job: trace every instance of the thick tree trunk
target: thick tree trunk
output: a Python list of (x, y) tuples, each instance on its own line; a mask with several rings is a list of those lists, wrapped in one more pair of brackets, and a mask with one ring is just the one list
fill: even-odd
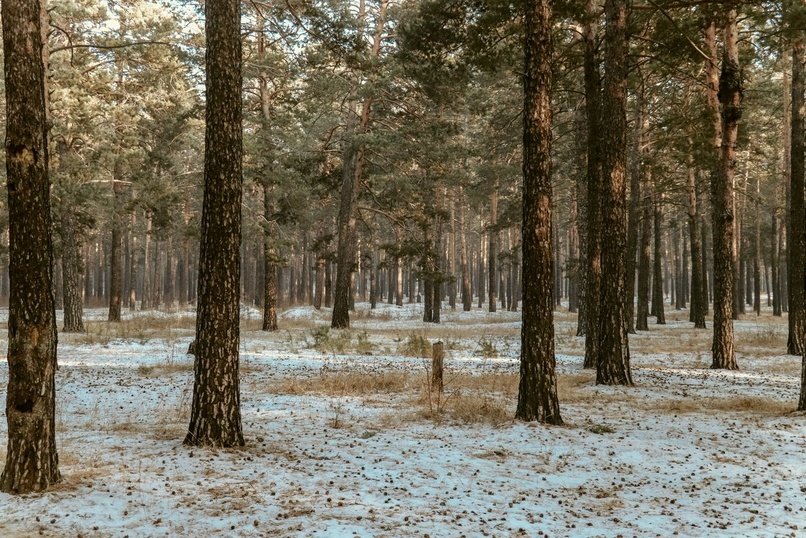
[(48, 142), (47, 93), (47, 21), (45, 3), (37, 0), (5, 0), (1, 3), (6, 97), (6, 160), (9, 230), (9, 268), (10, 286), (7, 357), (9, 373), (5, 412), (8, 426), (6, 460), (0, 479), (0, 491), (17, 495), (41, 491), (60, 480), (55, 435), (55, 381), (57, 338), (52, 276), (52, 253)]
[(585, 355), (583, 364), (584, 368), (596, 368), (599, 354), (599, 321), (602, 267), (601, 252), (601, 211), (600, 202), (603, 177), (602, 173), (601, 122), (601, 90), (600, 75), (596, 53), (597, 47), (598, 8), (596, 0), (588, 0), (586, 6), (586, 20), (583, 33), (585, 43), (584, 60), (585, 102), (587, 122), (587, 167), (586, 171), (587, 187), (587, 215), (586, 232), (587, 240), (585, 288)]
[(601, 218), (602, 229), (608, 231), (601, 236), (601, 290), (599, 320), (599, 344), (596, 383), (602, 384), (632, 385), (625, 306), (626, 212), (626, 97), (628, 40), (627, 35), (627, 0), (605, 0), (606, 29), (605, 48), (605, 66), (602, 117), (608, 118), (608, 131), (603, 133), (605, 141), (602, 145), (603, 169), (602, 177)]
[(714, 330), (712, 346), (712, 368), (738, 369), (734, 350), (732, 313), (733, 307), (733, 245), (734, 222), (732, 188), (735, 169), (735, 147), (738, 130), (738, 124), (742, 114), (741, 103), (742, 82), (738, 56), (736, 10), (730, 10), (725, 25), (725, 45), (718, 93), (721, 115), (721, 144), (718, 169), (712, 187), (713, 241), (714, 263)]
[(516, 418), (528, 421), (538, 421), (557, 425), (562, 423), (557, 394), (555, 367), (552, 283), (552, 228), (551, 139), (552, 135), (551, 92), (552, 81), (551, 0), (538, 0), (527, 3), (525, 24), (526, 28), (524, 81), (523, 188), (523, 274), (532, 281), (524, 287), (524, 297), (519, 391)]
[(802, 37), (793, 44), (792, 53), (790, 146), (790, 210), (789, 229), (787, 234), (789, 313), (789, 329), (787, 352), (793, 355), (803, 355), (806, 351), (804, 344), (806, 325), (806, 296), (804, 296), (804, 279), (806, 275), (806, 208), (804, 204), (804, 162), (803, 158), (804, 142), (803, 130), (804, 84), (803, 52), (804, 46)]
[(205, 3), (206, 57), (206, 124), (204, 168), (205, 184), (201, 226), (194, 382), (190, 423), (184, 442), (189, 445), (227, 447), (244, 445), (240, 408), (239, 371), (239, 322), (240, 262), (243, 136), (242, 131), (240, 4), (239, 0), (221, 0)]

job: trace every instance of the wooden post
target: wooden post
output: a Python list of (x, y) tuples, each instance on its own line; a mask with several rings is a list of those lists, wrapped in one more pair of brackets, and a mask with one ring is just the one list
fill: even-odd
[(444, 353), (443, 342), (439, 341), (433, 344), (432, 349), (432, 388), (436, 390), (439, 394), (443, 394), (443, 365)]

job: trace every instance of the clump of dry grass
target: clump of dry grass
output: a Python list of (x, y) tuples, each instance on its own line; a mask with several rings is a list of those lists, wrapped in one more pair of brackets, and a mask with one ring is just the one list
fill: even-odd
[(268, 386), (268, 392), (280, 394), (295, 395), (315, 394), (331, 396), (357, 396), (380, 393), (399, 393), (411, 388), (417, 384), (414, 374), (391, 372), (369, 373), (357, 372), (341, 372), (337, 373), (325, 373), (316, 377), (308, 378), (287, 378)]
[(476, 392), (468, 392), (456, 391), (445, 395), (440, 402), (434, 402), (430, 405), (423, 405), (423, 398), (420, 399), (421, 405), (421, 416), (434, 420), (450, 419), (465, 424), (488, 424), (496, 426), (513, 421), (514, 411), (498, 397)]
[(795, 406), (791, 404), (770, 398), (747, 396), (736, 396), (727, 398), (700, 398), (665, 400), (647, 404), (661, 411), (679, 413), (692, 413), (720, 411), (727, 412), (737, 412), (751, 414), (781, 415), (791, 412)]
[(172, 340), (192, 334), (195, 329), (195, 316), (166, 316), (144, 315), (123, 320), (119, 322), (95, 321), (85, 321), (85, 332), (69, 336), (67, 337), (74, 339), (75, 343), (91, 345), (96, 344), (104, 345), (116, 340), (145, 342), (151, 339), (161, 339)]

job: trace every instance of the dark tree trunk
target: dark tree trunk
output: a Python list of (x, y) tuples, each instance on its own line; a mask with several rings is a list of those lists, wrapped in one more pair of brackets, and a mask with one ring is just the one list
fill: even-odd
[(741, 104), (742, 83), (738, 56), (736, 10), (730, 10), (725, 25), (725, 45), (718, 91), (721, 117), (721, 144), (718, 167), (712, 187), (714, 274), (714, 332), (712, 346), (712, 368), (738, 369), (734, 350), (732, 314), (733, 306), (733, 244), (734, 222), (732, 188), (735, 165), (735, 147), (739, 122), (742, 113)]
[(630, 173), (630, 196), (628, 212), (627, 237), (626, 284), (626, 312), (627, 328), (629, 333), (635, 333), (635, 306), (636, 272), (636, 253), (638, 245), (639, 217), (641, 195), (640, 188), (641, 168), (646, 164), (644, 160), (644, 153), (648, 147), (647, 139), (648, 121), (644, 84), (643, 78), (639, 84), (638, 95), (638, 125), (636, 129), (634, 157), (635, 161)]
[(601, 82), (596, 53), (597, 45), (598, 9), (596, 0), (588, 0), (586, 7), (586, 20), (584, 28), (584, 40), (585, 44), (584, 61), (585, 103), (587, 122), (587, 167), (586, 171), (587, 187), (587, 215), (586, 232), (587, 240), (585, 288), (585, 355), (583, 364), (584, 368), (596, 368), (599, 351), (599, 319), (601, 288), (601, 214), (600, 199), (602, 188), (602, 154), (600, 140), (601, 134)]
[(240, 12), (240, 2), (236, 0), (220, 0), (205, 3), (206, 63), (206, 125), (204, 171), (205, 183), (201, 230), (193, 399), (189, 427), (184, 442), (189, 445), (227, 447), (244, 445), (240, 408), (239, 371), (239, 319), (241, 216), (242, 184), (242, 94)]
[(524, 287), (524, 297), (519, 391), (516, 418), (527, 421), (538, 421), (557, 425), (562, 424), (557, 394), (555, 367), (552, 283), (553, 278), (552, 251), (551, 138), (552, 134), (551, 93), (552, 79), (551, 0), (537, 0), (526, 4), (525, 37), (523, 164), (524, 183), (523, 192), (523, 274), (532, 281)]
[(6, 461), (0, 480), (0, 491), (17, 495), (41, 491), (60, 480), (55, 435), (55, 382), (57, 338), (52, 276), (52, 251), (48, 145), (47, 90), (47, 22), (45, 4), (37, 0), (3, 0), (2, 18), (6, 103), (6, 162), (9, 228), (9, 271), (10, 285), (7, 356), (9, 373), (5, 411), (8, 427)]
[(605, 48), (605, 66), (602, 117), (608, 118), (608, 130), (603, 133), (604, 141), (602, 145), (603, 169), (602, 177), (601, 218), (602, 229), (608, 231), (601, 236), (601, 290), (599, 320), (599, 343), (596, 384), (609, 384), (632, 385), (625, 306), (626, 248), (626, 96), (628, 39), (627, 34), (627, 0), (605, 0), (606, 29)]
[(803, 118), (804, 97), (803, 38), (793, 43), (792, 54), (790, 148), (790, 216), (787, 237), (788, 257), (789, 329), (787, 352), (792, 355), (804, 355), (806, 348), (804, 342), (806, 327), (806, 296), (804, 296), (804, 279), (806, 275), (806, 208), (804, 204), (804, 166), (803, 153), (804, 149)]
[(653, 273), (652, 284), (653, 288), (652, 297), (652, 310), (657, 320), (657, 324), (661, 325), (665, 324), (664, 294), (662, 264), (662, 238), (661, 234), (662, 226), (662, 195), (654, 205), (653, 223), (654, 233), (653, 266)]
[(648, 181), (649, 175), (646, 171), (644, 174), (644, 194), (642, 203), (643, 209), (643, 214), (641, 222), (641, 235), (639, 253), (639, 262), (637, 291), (638, 295), (637, 302), (636, 330), (648, 330), (649, 304), (649, 297), (650, 293), (649, 286), (650, 279), (651, 251), (652, 204), (650, 195), (648, 193), (649, 182)]
[(63, 286), (64, 308), (64, 321), (63, 332), (85, 332), (83, 321), (83, 271), (84, 265), (81, 258), (81, 249), (82, 243), (78, 238), (73, 215), (63, 215), (60, 228), (63, 253)]
[(772, 212), (772, 239), (771, 270), (772, 298), (773, 316), (782, 316), (781, 306), (780, 271), (779, 265), (780, 255), (780, 236), (779, 229), (780, 225), (778, 215), (779, 208), (775, 208)]
[(691, 262), (691, 288), (690, 305), (691, 315), (690, 319), (694, 324), (695, 328), (706, 328), (705, 321), (705, 309), (703, 303), (704, 296), (702, 292), (702, 263), (703, 265), (701, 238), (699, 228), (699, 208), (696, 189), (694, 162), (693, 155), (689, 152), (687, 159), (688, 228), (689, 234)]
[(113, 200), (111, 234), (110, 271), (110, 285), (109, 302), (108, 321), (113, 322), (120, 322), (121, 318), (121, 305), (123, 282), (123, 272), (122, 245), (123, 233), (121, 219), (122, 186), (116, 176), (113, 182)]
[(271, 188), (267, 185), (263, 185), (264, 206), (263, 253), (264, 274), (262, 331), (276, 331), (278, 327), (277, 315), (278, 297), (278, 269), (277, 254), (274, 244), (274, 209), (272, 203)]
[(488, 279), (488, 308), (489, 312), (496, 312), (497, 306), (497, 289), (498, 285), (497, 272), (498, 235), (497, 222), (498, 186), (496, 183), (490, 196), (490, 219), (488, 235), (488, 269), (487, 273)]

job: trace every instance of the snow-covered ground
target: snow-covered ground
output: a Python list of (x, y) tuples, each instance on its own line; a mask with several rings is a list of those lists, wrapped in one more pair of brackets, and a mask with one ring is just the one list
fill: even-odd
[[(182, 446), (192, 386), (192, 358), (183, 354), (192, 338), (192, 313), (152, 315), (131, 312), (121, 328), (107, 326), (101, 311), (88, 311), (88, 335), (60, 335), (57, 382), (59, 451), (63, 482), (44, 495), (14, 497), (0, 493), (0, 536), (445, 536), (804, 536), (806, 532), (806, 419), (793, 413), (798, 394), (800, 358), (782, 355), (786, 320), (748, 317), (737, 324), (739, 372), (709, 371), (709, 333), (691, 330), (684, 313), (668, 312), (669, 325), (632, 337), (634, 388), (594, 386), (592, 374), (581, 371), (583, 339), (575, 336), (574, 316), (557, 314), (558, 359), (564, 427), (547, 427), (504, 420), (461, 420), (447, 412), (439, 421), (425, 416), (421, 384), (399, 384), (393, 390), (319, 391), (310, 389), (331, 376), (379, 377), (395, 375), (426, 380), (427, 361), (410, 352), (420, 342), (445, 341), (448, 399), (460, 399), (459, 378), (512, 380), (518, 370), (519, 313), (443, 312), (441, 325), (423, 324), (418, 306), (381, 306), (373, 313), (361, 304), (350, 332), (326, 331), (330, 312), (299, 307), (282, 312), (280, 332), (259, 332), (258, 312), (245, 309), (242, 336), (242, 415), (247, 447), (235, 450), (207, 450)], [(512, 390), (475, 388), (476, 395), (515, 414)], [(4, 401), (8, 365), (0, 358), (0, 396)], [(6, 423), (0, 420), (0, 456), (4, 459)], [(5, 331), (1, 332), (0, 351), (5, 356)]]

